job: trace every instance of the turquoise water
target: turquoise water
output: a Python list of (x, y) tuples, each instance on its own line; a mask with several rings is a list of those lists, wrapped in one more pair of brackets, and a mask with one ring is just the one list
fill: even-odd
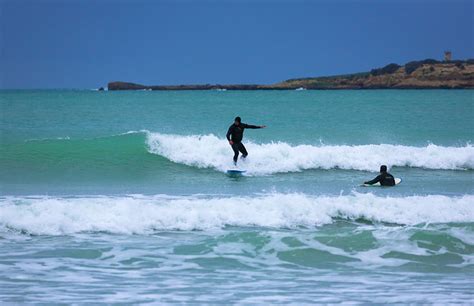
[[(350, 301), (361, 302), (468, 302), (473, 300), (474, 244), (474, 107), (473, 91), (463, 90), (279, 91), (101, 92), (56, 90), (52, 91), (1, 91), (0, 208), (0, 302), (103, 302), (266, 303), (289, 302), (298, 303)], [(239, 162), (239, 167), (246, 170), (246, 176), (232, 178), (225, 173), (232, 165), (232, 152), (225, 139), (226, 130), (237, 114), (247, 123), (268, 125), (264, 130), (246, 130), (244, 142), (250, 154), (246, 161)], [(394, 175), (403, 179), (402, 184), (393, 188), (360, 187), (361, 182), (374, 177), (381, 164), (387, 164)]]

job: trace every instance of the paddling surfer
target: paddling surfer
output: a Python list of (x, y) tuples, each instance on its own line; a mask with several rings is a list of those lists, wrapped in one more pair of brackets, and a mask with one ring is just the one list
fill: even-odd
[(379, 182), (381, 186), (393, 186), (395, 185), (395, 181), (394, 176), (387, 172), (387, 166), (383, 164), (380, 168), (380, 173), (377, 177), (372, 180), (363, 183), (366, 184), (371, 185), (375, 184)]

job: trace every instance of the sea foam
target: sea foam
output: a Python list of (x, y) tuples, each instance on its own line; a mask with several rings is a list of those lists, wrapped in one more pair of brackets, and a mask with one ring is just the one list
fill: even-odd
[[(250, 155), (245, 162), (240, 163), (249, 175), (262, 175), (286, 172), (293, 172), (311, 169), (330, 169), (337, 168), (354, 170), (377, 171), (381, 164), (385, 164), (390, 167), (394, 166), (417, 167), (429, 169), (461, 170), (474, 168), (474, 147), (470, 144), (463, 147), (447, 147), (430, 144), (424, 147), (382, 144), (354, 145), (299, 145), (293, 146), (284, 142), (258, 144), (253, 142), (245, 142)], [(182, 136), (147, 132), (147, 145), (151, 153), (161, 155), (174, 162), (202, 168), (212, 168), (224, 172), (232, 166), (232, 159), (233, 153), (227, 141), (212, 135), (199, 135)]]
[(427, 223), (474, 222), (474, 196), (450, 197), (438, 195), (399, 197), (381, 197), (370, 194), (356, 194), (341, 196), (312, 196), (304, 194), (284, 194), (276, 193), (253, 196), (239, 197), (220, 196), (206, 197), (190, 196), (184, 197), (150, 196), (92, 197), (69, 198), (47, 197), (28, 198), (24, 197), (7, 197), (0, 200), (0, 231), (12, 230), (35, 234), (61, 235), (83, 232), (105, 232), (125, 234), (144, 234), (156, 231), (177, 230), (199, 230), (218, 229), (228, 226), (285, 228), (306, 227), (314, 227), (334, 222), (334, 218), (343, 218), (351, 220), (363, 219), (375, 222), (383, 222), (410, 225)]

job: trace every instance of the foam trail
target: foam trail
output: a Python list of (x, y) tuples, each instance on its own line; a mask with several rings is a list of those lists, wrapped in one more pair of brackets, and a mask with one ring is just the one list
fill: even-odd
[(357, 194), (342, 196), (311, 196), (303, 194), (282, 194), (276, 193), (250, 197), (187, 197), (141, 196), (64, 198), (41, 197), (31, 198), (8, 197), (0, 200), (0, 231), (16, 230), (36, 234), (60, 235), (95, 231), (126, 234), (137, 233), (148, 233), (158, 230), (204, 230), (221, 228), (227, 226), (290, 228), (302, 226), (311, 227), (330, 223), (336, 218), (358, 219), (362, 218), (376, 222), (386, 222), (411, 225), (426, 223), (474, 222), (474, 196), (451, 197), (436, 195), (403, 197), (399, 198), (387, 197), (379, 197), (372, 194)]
[[(310, 169), (329, 169), (336, 168), (356, 170), (376, 171), (382, 163), (390, 166), (396, 166), (417, 167), (429, 169), (461, 170), (474, 168), (474, 147), (470, 145), (462, 147), (445, 147), (432, 144), (422, 147), (383, 144), (377, 145), (357, 145), (326, 146), (301, 145), (293, 146), (283, 142), (263, 144), (247, 142), (246, 145), (250, 154), (247, 160), (242, 165), (250, 175), (262, 175), (275, 173), (300, 171)], [(223, 172), (231, 166), (232, 151), (225, 139), (221, 139), (213, 135), (197, 136), (181, 136), (156, 133), (147, 133), (147, 144), (151, 153), (162, 155), (174, 162), (202, 168), (213, 168)]]

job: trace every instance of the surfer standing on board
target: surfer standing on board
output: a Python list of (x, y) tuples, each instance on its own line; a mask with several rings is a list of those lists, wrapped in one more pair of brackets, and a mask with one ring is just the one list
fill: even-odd
[(240, 151), (242, 154), (242, 158), (247, 158), (248, 153), (245, 147), (241, 142), (243, 138), (244, 129), (248, 128), (249, 129), (256, 129), (265, 128), (265, 125), (260, 126), (252, 125), (241, 123), (241, 117), (236, 117), (233, 124), (229, 128), (226, 137), (234, 152), (233, 162), (236, 166), (238, 158)]

